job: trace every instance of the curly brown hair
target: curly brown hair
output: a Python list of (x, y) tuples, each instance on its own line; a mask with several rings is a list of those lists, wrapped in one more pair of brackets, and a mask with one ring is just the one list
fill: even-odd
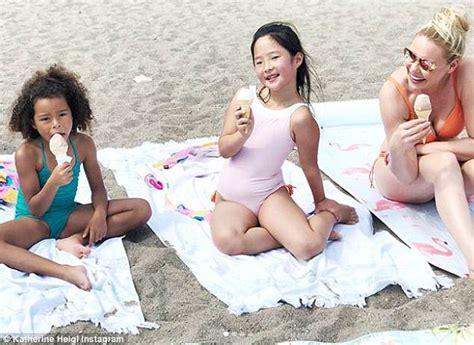
[(25, 139), (36, 139), (39, 135), (37, 130), (33, 128), (34, 106), (37, 100), (43, 98), (48, 98), (63, 97), (70, 107), (73, 119), (72, 133), (77, 133), (77, 129), (84, 131), (88, 129), (93, 118), (92, 112), (87, 95), (87, 90), (79, 80), (79, 76), (60, 65), (54, 64), (45, 71), (37, 71), (23, 86), (20, 94), (11, 107), (11, 117), (9, 123), (10, 130), (16, 132), (20, 132)]

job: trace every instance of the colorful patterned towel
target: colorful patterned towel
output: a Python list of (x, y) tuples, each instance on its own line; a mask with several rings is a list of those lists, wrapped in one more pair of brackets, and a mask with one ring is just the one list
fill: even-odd
[[(254, 256), (241, 255), (232, 257), (222, 254), (216, 249), (211, 240), (208, 220), (214, 206), (212, 200), (219, 172), (224, 160), (218, 154), (215, 144), (216, 138), (200, 138), (181, 143), (171, 142), (163, 144), (146, 143), (132, 149), (103, 149), (98, 152), (99, 160), (103, 166), (112, 170), (119, 185), (123, 186), (130, 197), (145, 197), (153, 208), (153, 214), (148, 224), (164, 243), (174, 248), (179, 256), (205, 288), (229, 306), (229, 312), (236, 314), (251, 312), (285, 303), (295, 306), (319, 306), (332, 307), (342, 304), (364, 306), (366, 297), (377, 292), (390, 284), (399, 284), (409, 297), (420, 296), (422, 288), (432, 290), (442, 285), (450, 286), (449, 280), (435, 276), (424, 259), (415, 251), (409, 249), (386, 232), (381, 232), (373, 235), (372, 220), (369, 212), (351, 198), (338, 191), (328, 180), (325, 184), (326, 195), (357, 208), (361, 222), (355, 226), (337, 225), (335, 229), (343, 234), (344, 240), (330, 243), (325, 252), (308, 262), (297, 260), (285, 249), (274, 250)], [(307, 213), (313, 211), (311, 192), (301, 169), (289, 162), (284, 162), (283, 171), (286, 183), (295, 186), (293, 197)]]
[(19, 186), (18, 175), (14, 164), (13, 157), (4, 155), (0, 155), (0, 204), (12, 204), (16, 203), (17, 191)]

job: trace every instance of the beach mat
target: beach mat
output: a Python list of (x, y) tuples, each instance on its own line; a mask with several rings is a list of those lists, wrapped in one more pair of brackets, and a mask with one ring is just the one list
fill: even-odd
[[(30, 336), (34, 339), (51, 331), (52, 327), (64, 326), (77, 321), (90, 321), (109, 332), (128, 334), (138, 334), (138, 327), (157, 328), (157, 324), (145, 321), (138, 296), (133, 283), (129, 267), (129, 262), (121, 238), (111, 238), (92, 248), (91, 254), (87, 258), (79, 259), (68, 253), (58, 250), (53, 239), (46, 239), (34, 245), (30, 251), (59, 263), (86, 266), (92, 285), (91, 291), (84, 291), (69, 283), (59, 279), (20, 272), (0, 263), (0, 338), (8, 335), (15, 336)], [(12, 155), (0, 155), (0, 223), (14, 218), (14, 203), (17, 195), (18, 179)], [(90, 203), (90, 191), (82, 168), (76, 202)]]
[[(315, 104), (316, 117), (321, 128), (321, 137), (319, 149), (319, 165), (322, 171), (345, 190), (363, 204), (403, 241), (412, 248), (418, 250), (433, 265), (461, 277), (465, 276), (468, 271), (466, 261), (454, 240), (447, 230), (439, 216), (434, 201), (421, 204), (412, 204), (396, 202), (385, 199), (375, 188), (371, 188), (369, 176), (374, 160), (378, 157), (380, 146), (384, 139), (385, 135), (378, 108), (378, 99)], [(474, 198), (470, 197), (470, 203), (471, 213), (474, 218)]]
[[(214, 205), (211, 200), (224, 159), (219, 156), (214, 138), (200, 138), (180, 143), (170, 142), (162, 144), (144, 143), (139, 147), (124, 149), (107, 148), (98, 152), (99, 160), (103, 166), (112, 170), (119, 185), (123, 186), (130, 197), (144, 197), (150, 202), (153, 214), (148, 224), (165, 245), (172, 247), (204, 287), (227, 305), (230, 312), (238, 315), (287, 303), (297, 307), (304, 306), (308, 307), (317, 306), (332, 307), (343, 304), (365, 306), (365, 298), (391, 284), (399, 284), (409, 297), (421, 296), (421, 289), (433, 290), (441, 285), (449, 286), (451, 282), (444, 277), (436, 277), (430, 267), (419, 253), (408, 248), (385, 231), (373, 235), (372, 220), (370, 213), (353, 199), (339, 191), (329, 181), (325, 182), (326, 196), (356, 207), (360, 218), (360, 223), (356, 225), (336, 225), (335, 229), (343, 235), (343, 240), (330, 243), (324, 253), (306, 262), (295, 258), (286, 249), (277, 249), (254, 256), (244, 255), (230, 256), (220, 253), (212, 243), (209, 223)], [(285, 162), (283, 168), (285, 182), (294, 186), (294, 199), (308, 214), (314, 209), (311, 192), (301, 169), (289, 162)]]

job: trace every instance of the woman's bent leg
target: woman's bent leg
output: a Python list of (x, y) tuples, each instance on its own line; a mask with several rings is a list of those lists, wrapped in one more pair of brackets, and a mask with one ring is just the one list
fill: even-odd
[(474, 276), (474, 228), (466, 196), (473, 189), (471, 172), (473, 163), (465, 162), (462, 168), (455, 155), (450, 152), (439, 152), (419, 157), (419, 176), (411, 185), (405, 185), (399, 182), (384, 163), (380, 159), (375, 165), (377, 187), (385, 197), (396, 201), (418, 203), (430, 200), (430, 196), (434, 196), (439, 214), (442, 220), (458, 245), (466, 260), (471, 276)]
[(436, 205), (441, 218), (458, 245), (461, 251), (466, 259), (470, 273), (474, 272), (474, 228), (466, 196), (465, 184), (462, 169), (454, 154), (447, 152), (434, 154), (420, 157), (420, 173), (423, 177), (434, 185)]

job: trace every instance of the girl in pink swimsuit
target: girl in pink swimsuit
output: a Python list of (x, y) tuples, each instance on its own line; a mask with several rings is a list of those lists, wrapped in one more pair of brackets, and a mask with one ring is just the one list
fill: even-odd
[[(283, 246), (298, 258), (307, 260), (322, 252), (328, 238), (338, 239), (340, 235), (330, 232), (336, 222), (353, 224), (359, 220), (354, 209), (326, 198), (317, 162), (317, 151), (319, 139), (319, 128), (310, 111), (311, 76), (313, 72), (298, 37), (290, 25), (282, 23), (270, 23), (261, 27), (254, 35), (251, 50), (255, 71), (261, 87), (252, 89), (255, 96), (251, 105), (250, 116), (246, 117), (238, 105), (237, 96), (232, 99), (226, 112), (223, 130), (219, 139), (219, 153), (227, 159), (220, 175), (217, 192), (216, 204), (211, 223), (211, 229), (213, 240), (219, 250), (229, 255), (246, 254), (255, 254)], [(308, 219), (301, 208), (292, 200), (285, 186), (281, 169), (284, 159), (297, 146), (301, 165), (311, 188), (316, 208), (317, 214)]]

